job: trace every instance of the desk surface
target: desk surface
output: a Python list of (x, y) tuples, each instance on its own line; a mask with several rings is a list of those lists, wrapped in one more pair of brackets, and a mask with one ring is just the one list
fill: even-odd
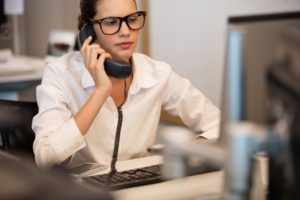
[(194, 199), (198, 197), (212, 197), (210, 196), (219, 197), (222, 191), (223, 185), (223, 172), (219, 171), (219, 172), (206, 173), (204, 174), (193, 176), (183, 178), (150, 185), (143, 186), (131, 188), (120, 190), (113, 192), (116, 198), (122, 200), (154, 200), (187, 200)]
[[(0, 84), (6, 84), (20, 82), (33, 81), (37, 81), (41, 80), (44, 66), (44, 59), (22, 56), (17, 56), (13, 62), (5, 64), (6, 65), (1, 65), (0, 78)], [(24, 68), (21, 67), (22, 63), (24, 66)]]
[[(215, 171), (217, 172), (206, 173), (163, 182), (147, 185), (135, 187), (114, 191), (112, 193), (116, 199), (121, 200), (169, 200), (215, 199), (219, 199), (223, 196), (224, 180), (224, 171)], [(267, 158), (264, 156), (256, 156), (257, 161), (255, 165), (256, 170), (255, 177), (255, 186), (253, 189), (255, 195), (264, 196), (264, 190), (267, 186)], [(118, 161), (116, 167), (118, 171), (128, 170), (130, 169), (143, 167), (162, 163), (163, 160), (161, 156), (150, 156), (147, 157), (122, 161)], [(94, 175), (108, 173), (110, 169), (107, 168), (104, 170)]]
[[(114, 191), (113, 194), (118, 200), (151, 200), (189, 200), (201, 196), (220, 196), (223, 186), (223, 172), (220, 171), (216, 172), (208, 173), (186, 177), (179, 179), (167, 181), (159, 183), (153, 184), (130, 188)], [(162, 163), (162, 156), (150, 156), (145, 158), (134, 159), (123, 161), (118, 161), (116, 167), (120, 171), (152, 165)], [(110, 169), (108, 168), (96, 174), (101, 174), (108, 173)]]
[(3, 99), (17, 100), (30, 101), (35, 101), (35, 87), (40, 84), (42, 77), (45, 61), (44, 59), (24, 56), (15, 56), (7, 61), (2, 61), (0, 64), (0, 98)]

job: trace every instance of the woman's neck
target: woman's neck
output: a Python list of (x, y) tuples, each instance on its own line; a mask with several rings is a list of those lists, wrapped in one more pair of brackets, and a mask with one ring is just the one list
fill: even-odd
[(118, 107), (122, 106), (126, 101), (128, 95), (127, 95), (133, 79), (133, 74), (130, 75), (130, 76), (124, 79), (121, 79), (111, 78), (113, 87), (112, 88), (111, 96), (114, 101), (115, 105)]
[[(124, 78), (119, 78), (121, 79), (112, 77), (111, 76), (111, 80), (114, 87), (114, 85), (123, 84), (124, 82)], [(133, 73), (132, 73), (127, 77), (125, 78), (126, 82), (126, 83), (130, 84), (133, 78)]]

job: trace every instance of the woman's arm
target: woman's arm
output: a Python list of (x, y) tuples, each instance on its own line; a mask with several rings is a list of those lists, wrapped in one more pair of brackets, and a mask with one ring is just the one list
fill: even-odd
[(95, 90), (82, 107), (75, 115), (75, 121), (82, 135), (85, 135), (93, 122), (108, 96), (110, 96), (112, 88), (112, 83), (110, 79), (107, 75), (104, 69), (104, 59), (111, 56), (105, 52), (100, 46), (99, 44), (95, 44), (89, 45), (91, 41), (91, 36), (89, 36), (84, 42), (82, 46), (80, 51), (83, 57), (84, 62), (86, 67), (91, 75), (94, 81), (95, 85)]
[[(39, 166), (46, 167), (50, 167), (55, 164), (61, 163), (69, 158), (75, 153), (86, 145), (82, 136), (86, 134), (105, 101), (111, 92), (112, 84), (105, 72), (103, 66), (104, 59), (109, 56), (98, 45), (90, 45), (84, 44), (81, 53), (83, 56), (85, 64), (93, 79), (95, 84), (95, 88), (92, 94), (87, 99), (81, 108), (75, 114), (70, 109), (70, 97), (73, 95), (69, 93), (70, 89), (66, 79), (70, 74), (66, 75), (64, 70), (64, 66), (56, 66), (56, 67), (49, 65), (45, 67), (42, 83), (37, 89), (37, 99), (39, 107), (39, 112), (34, 118), (32, 127), (36, 135), (35, 141), (33, 146), (35, 154), (36, 161)], [(65, 64), (63, 62), (58, 65)], [(101, 53), (100, 57), (97, 56)], [(86, 42), (89, 42), (89, 38)]]
[(82, 135), (85, 135), (93, 122), (96, 116), (100, 110), (104, 103), (108, 95), (107, 96), (107, 92), (99, 90), (96, 89), (91, 95), (86, 102), (79, 111), (75, 114), (74, 119), (75, 117), (75, 121)]
[(179, 116), (184, 123), (193, 131), (200, 132), (203, 137), (210, 139), (217, 138), (219, 134), (218, 132), (219, 128), (220, 118), (220, 110), (215, 106), (212, 103), (204, 94), (194, 87), (192, 85), (188, 80), (181, 77), (172, 71), (169, 76), (165, 90), (164, 95), (163, 109), (173, 115)]

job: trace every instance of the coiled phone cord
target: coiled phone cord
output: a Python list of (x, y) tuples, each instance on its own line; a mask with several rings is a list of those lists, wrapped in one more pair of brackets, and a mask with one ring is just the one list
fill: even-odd
[(118, 107), (117, 106), (118, 114), (118, 121), (117, 126), (115, 139), (113, 152), (111, 164), (111, 169), (108, 175), (106, 182), (106, 186), (109, 186), (111, 179), (115, 172), (117, 172), (116, 168), (116, 164), (118, 156), (119, 145), (120, 139), (121, 130), (122, 126), (123, 118), (122, 106), (125, 102), (127, 98), (127, 85), (125, 77), (124, 79), (124, 96), (122, 104)]

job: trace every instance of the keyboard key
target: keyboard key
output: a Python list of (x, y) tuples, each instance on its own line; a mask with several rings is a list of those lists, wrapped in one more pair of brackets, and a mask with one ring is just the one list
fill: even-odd
[[(126, 188), (130, 187), (139, 186), (156, 183), (164, 181), (161, 171), (163, 166), (161, 165), (156, 165), (139, 168), (126, 171), (119, 172), (115, 172), (111, 178), (109, 185), (106, 185), (107, 181), (108, 174), (99, 175), (83, 178), (81, 179), (84, 181), (97, 187), (106, 187), (110, 190), (114, 190)], [(220, 168), (206, 163), (202, 165), (194, 168), (188, 168), (189, 173), (186, 175), (193, 175), (205, 173), (220, 170)]]
[(118, 172), (114, 173), (112, 177), (108, 186), (106, 184), (108, 175), (107, 174), (94, 176), (83, 178), (83, 182), (84, 181), (91, 184), (95, 186), (106, 187), (107, 187), (111, 190), (115, 190), (125, 188), (143, 185), (161, 182), (163, 181), (163, 179), (161, 175), (161, 165), (153, 165), (155, 166), (150, 166), (126, 171)]

